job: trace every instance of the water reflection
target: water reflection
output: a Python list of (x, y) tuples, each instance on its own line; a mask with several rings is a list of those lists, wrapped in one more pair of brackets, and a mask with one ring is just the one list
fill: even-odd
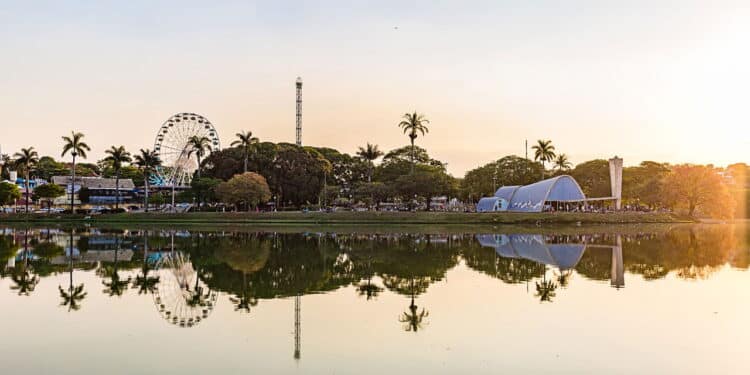
[(619, 232), (571, 230), (567, 233), (445, 234), (395, 233), (287, 233), (235, 231), (187, 231), (78, 228), (74, 231), (51, 228), (23, 228), (5, 229), (0, 236), (1, 277), (11, 279), (11, 291), (22, 297), (32, 296), (36, 286), (49, 276), (68, 272), (68, 285), (59, 285), (60, 305), (72, 312), (80, 310), (89, 294), (83, 283), (75, 284), (75, 273), (93, 271), (101, 279), (102, 295), (118, 299), (132, 290), (135, 294), (152, 298), (157, 312), (165, 321), (180, 327), (194, 327), (207, 318), (222, 299), (237, 312), (248, 314), (265, 300), (294, 297), (295, 335), (295, 357), (300, 357), (301, 296), (350, 287), (362, 301), (375, 304), (382, 293), (391, 292), (405, 297), (405, 307), (397, 314), (404, 331), (419, 332), (429, 325), (430, 307), (418, 302), (434, 283), (444, 280), (447, 272), (462, 262), (470, 269), (509, 284), (525, 283), (539, 302), (551, 302), (564, 297), (566, 288), (575, 287), (575, 278), (606, 281), (614, 288), (625, 287), (626, 274), (653, 281), (671, 274), (683, 279), (704, 279), (726, 264), (743, 269), (748, 267), (747, 237), (734, 226), (680, 226), (651, 231), (643, 230)]

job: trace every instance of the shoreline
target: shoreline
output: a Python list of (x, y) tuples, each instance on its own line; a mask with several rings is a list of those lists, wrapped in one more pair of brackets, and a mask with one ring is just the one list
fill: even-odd
[(0, 214), (0, 223), (85, 223), (160, 224), (210, 224), (221, 225), (252, 224), (294, 225), (307, 224), (390, 225), (414, 224), (419, 225), (528, 225), (559, 224), (563, 225), (606, 224), (696, 223), (698, 221), (688, 217), (665, 213), (618, 212), (614, 213), (463, 213), (447, 212), (335, 212), (331, 213), (319, 212), (258, 212), (225, 213), (205, 212), (176, 214), (172, 213), (154, 212), (150, 213), (134, 213), (87, 215), (35, 214)]

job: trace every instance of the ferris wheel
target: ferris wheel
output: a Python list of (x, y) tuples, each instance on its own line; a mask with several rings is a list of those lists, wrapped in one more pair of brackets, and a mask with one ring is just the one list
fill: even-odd
[(178, 252), (174, 252), (162, 256), (157, 263), (156, 272), (159, 278), (156, 291), (153, 295), (153, 301), (157, 310), (163, 319), (169, 323), (184, 328), (189, 328), (198, 324), (209, 316), (213, 310), (217, 300), (218, 294), (210, 289), (199, 277), (192, 265), (188, 256)]
[(189, 140), (195, 136), (208, 138), (209, 153), (220, 150), (220, 142), (218, 133), (211, 122), (203, 116), (193, 113), (179, 113), (172, 116), (162, 124), (157, 133), (154, 145), (154, 150), (159, 156), (163, 165), (157, 169), (157, 174), (152, 182), (156, 185), (169, 186), (184, 186), (189, 184), (194, 173), (198, 167), (197, 157), (189, 145)]

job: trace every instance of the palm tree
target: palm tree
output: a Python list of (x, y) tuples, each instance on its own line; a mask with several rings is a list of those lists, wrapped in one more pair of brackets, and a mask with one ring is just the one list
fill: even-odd
[(534, 157), (536, 161), (541, 161), (543, 167), (542, 174), (542, 179), (544, 179), (545, 165), (546, 161), (547, 162), (553, 161), (556, 155), (555, 152), (555, 148), (551, 140), (538, 140), (536, 145), (532, 146), (532, 149), (536, 152)]
[(414, 174), (415, 152), (415, 140), (418, 136), (418, 132), (424, 135), (430, 131), (426, 125), (430, 123), (428, 119), (423, 114), (419, 114), (415, 111), (414, 113), (406, 113), (402, 116), (403, 120), (397, 125), (403, 129), (404, 134), (408, 134), (411, 144), (411, 158), (412, 164), (411, 173)]
[(201, 176), (201, 161), (203, 157), (206, 153), (211, 151), (211, 140), (204, 136), (193, 136), (189, 138), (187, 148), (188, 146), (188, 157), (194, 154), (196, 155), (198, 164), (197, 172), (197, 176), (200, 180)]
[(566, 170), (570, 169), (572, 165), (568, 158), (569, 157), (565, 154), (559, 154), (554, 161), (555, 165), (558, 169), (560, 171)]
[(253, 137), (251, 131), (248, 131), (244, 133), (236, 133), (237, 140), (233, 141), (231, 144), (232, 147), (242, 147), (244, 155), (244, 173), (248, 172), (248, 161), (250, 153), (255, 146), (259, 143), (259, 139), (257, 137)]
[(114, 147), (116, 146), (111, 146), (110, 150), (105, 150), (108, 155), (104, 160), (110, 164), (114, 170), (116, 179), (116, 190), (115, 209), (117, 210), (119, 207), (119, 202), (120, 198), (119, 191), (119, 185), (121, 169), (124, 163), (129, 163), (132, 161), (131, 154), (125, 150), (124, 146)]
[(148, 212), (149, 204), (148, 205), (149, 183), (149, 179), (150, 175), (157, 167), (161, 165), (161, 160), (158, 154), (154, 151), (147, 149), (140, 149), (140, 154), (134, 157), (135, 162), (141, 170), (144, 175), (145, 191), (145, 201), (144, 203), (145, 211)]
[(373, 145), (368, 142), (365, 148), (359, 147), (357, 154), (359, 157), (367, 161), (369, 169), (368, 172), (368, 182), (371, 182), (374, 166), (374, 161), (384, 154), (379, 149), (377, 145)]
[(90, 147), (82, 141), (84, 134), (72, 131), (71, 133), (71, 137), (63, 136), (62, 138), (64, 142), (63, 150), (61, 156), (64, 157), (69, 151), (72, 156), (72, 161), (70, 191), (70, 199), (71, 214), (74, 213), (75, 171), (76, 161), (76, 157), (79, 156), (85, 159), (87, 157), (86, 152), (90, 151)]
[(31, 169), (39, 162), (38, 154), (32, 146), (28, 148), (22, 148), (20, 152), (14, 154), (15, 160), (15, 165), (23, 171), (25, 180), (25, 207), (27, 214), (29, 211), (29, 205), (30, 187), (29, 182)]

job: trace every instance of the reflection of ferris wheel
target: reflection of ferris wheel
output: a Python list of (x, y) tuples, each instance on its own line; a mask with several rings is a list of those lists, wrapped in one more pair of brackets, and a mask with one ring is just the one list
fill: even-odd
[(198, 168), (197, 156), (192, 152), (188, 142), (191, 137), (204, 137), (208, 139), (209, 152), (217, 151), (221, 148), (218, 134), (212, 123), (206, 117), (193, 113), (180, 113), (172, 116), (162, 124), (156, 136), (154, 150), (159, 156), (163, 164), (158, 170), (158, 177), (154, 182), (158, 185), (173, 185), (184, 186), (189, 184), (193, 174)]
[(156, 292), (153, 296), (154, 303), (160, 315), (169, 323), (185, 328), (193, 327), (209, 316), (214, 309), (217, 299), (217, 293), (209, 289), (207, 285), (200, 280), (190, 261), (188, 256), (178, 252), (165, 255), (158, 261), (156, 271), (159, 277), (159, 281)]

